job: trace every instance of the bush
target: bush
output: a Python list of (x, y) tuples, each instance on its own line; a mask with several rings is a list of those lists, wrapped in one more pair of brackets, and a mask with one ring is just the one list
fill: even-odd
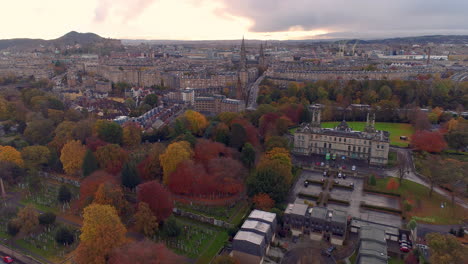
[(10, 220), (7, 225), (7, 231), (9, 235), (14, 236), (20, 232), (21, 226), (19, 222), (14, 220)]
[(71, 193), (67, 186), (63, 185), (59, 188), (58, 199), (61, 203), (70, 202), (72, 194)]
[(181, 229), (174, 218), (170, 218), (164, 223), (163, 230), (164, 234), (169, 237), (176, 237), (180, 235), (181, 231)]
[(56, 217), (56, 215), (54, 213), (50, 212), (46, 212), (46, 213), (39, 215), (38, 220), (39, 218), (39, 224), (43, 225), (44, 226), (49, 226), (55, 223)]
[(393, 196), (400, 197), (401, 195), (397, 193), (382, 191), (376, 190), (372, 190), (365, 187), (363, 189), (364, 192), (380, 194), (388, 195)]
[(74, 242), (74, 236), (72, 231), (65, 227), (60, 227), (57, 231), (55, 235), (55, 239), (57, 243), (62, 244), (70, 245), (71, 244)]
[(404, 199), (403, 206), (404, 210), (407, 212), (411, 211), (412, 209), (412, 205), (409, 201), (405, 200)]
[(387, 207), (377, 206), (364, 203), (366, 202), (361, 202), (361, 207), (369, 209), (379, 210), (388, 212), (393, 213), (401, 214), (402, 213), (401, 210), (396, 209)]
[(463, 238), (464, 236), (464, 229), (461, 227), (460, 227), (457, 233), (457, 236)]
[(375, 175), (372, 174), (369, 179), (369, 185), (374, 186), (376, 186), (376, 180)]

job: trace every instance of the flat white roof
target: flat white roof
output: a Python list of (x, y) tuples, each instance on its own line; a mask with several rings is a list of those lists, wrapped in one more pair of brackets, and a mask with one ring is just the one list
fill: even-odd
[(257, 245), (261, 245), (262, 241), (264, 240), (264, 236), (252, 232), (244, 231), (239, 231), (234, 238), (234, 240), (241, 240), (249, 242)]
[(268, 231), (270, 227), (270, 225), (265, 223), (254, 220), (251, 220), (247, 219), (243, 224), (241, 228), (250, 229), (256, 230), (266, 234)]
[(250, 214), (248, 218), (252, 218), (261, 219), (270, 222), (270, 223), (274, 221), (276, 217), (276, 214), (259, 210), (255, 209)]

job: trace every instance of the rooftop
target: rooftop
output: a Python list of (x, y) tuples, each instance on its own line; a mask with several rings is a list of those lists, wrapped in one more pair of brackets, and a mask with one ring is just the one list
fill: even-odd
[(237, 232), (237, 233), (234, 238), (234, 240), (241, 240), (249, 242), (257, 245), (261, 245), (264, 239), (264, 236), (251, 232), (240, 230), (242, 231)]
[(261, 219), (267, 222), (268, 222), (272, 223), (276, 218), (276, 214), (259, 210), (256, 209), (252, 211), (249, 216), (248, 219)]
[(242, 226), (241, 229), (250, 229), (259, 231), (263, 233), (267, 233), (271, 226), (265, 223), (254, 220), (249, 220), (249, 219), (245, 221)]
[(347, 223), (347, 216), (346, 212), (338, 210), (333, 210), (332, 219), (333, 222), (343, 223)]
[(311, 217), (317, 218), (321, 219), (326, 220), (327, 218), (328, 209), (324, 207), (313, 207), (311, 211)]
[(308, 208), (308, 205), (304, 204), (296, 203), (292, 204), (289, 204), (285, 211), (285, 213), (299, 215), (301, 216), (305, 216), (306, 213)]

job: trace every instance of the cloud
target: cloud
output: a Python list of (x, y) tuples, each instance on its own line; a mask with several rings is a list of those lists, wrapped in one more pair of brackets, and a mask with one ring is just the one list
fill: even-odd
[(390, 1), (380, 0), (234, 0), (221, 0), (224, 5), (223, 11), (231, 15), (245, 17), (254, 22), (249, 30), (253, 32), (268, 32), (287, 31), (297, 27), (306, 30), (315, 30), (326, 29), (330, 31), (351, 32), (365, 32), (370, 31), (382, 34), (386, 31), (393, 32), (428, 32), (461, 31), (468, 32), (468, 0), (394, 0)]
[(95, 11), (94, 22), (105, 22), (109, 15), (115, 10), (122, 19), (124, 23), (128, 21), (128, 20), (136, 18), (142, 14), (142, 13), (150, 6), (157, 1), (155, 0), (98, 0), (97, 5)]

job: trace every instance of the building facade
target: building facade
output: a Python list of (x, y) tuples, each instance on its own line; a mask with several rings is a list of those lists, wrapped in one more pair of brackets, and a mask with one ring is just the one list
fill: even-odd
[(193, 106), (195, 111), (213, 114), (218, 114), (224, 112), (240, 112), (245, 110), (245, 102), (241, 100), (226, 98), (226, 96), (220, 95), (214, 95), (212, 96), (205, 96), (195, 97)]
[(375, 129), (375, 113), (371, 118), (368, 113), (366, 127), (364, 131), (353, 131), (344, 120), (338, 126), (333, 129), (325, 128), (321, 128), (321, 110), (320, 106), (311, 106), (312, 114), (312, 122), (301, 125), (294, 134), (294, 146), (293, 153), (301, 155), (321, 154), (325, 155), (328, 154), (346, 158), (365, 160), (372, 165), (385, 165), (388, 163), (389, 141), (390, 133), (385, 131), (379, 131)]

